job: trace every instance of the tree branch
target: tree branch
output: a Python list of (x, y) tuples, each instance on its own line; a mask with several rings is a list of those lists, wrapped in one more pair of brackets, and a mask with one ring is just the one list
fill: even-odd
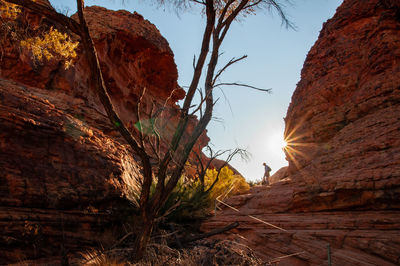
[(113, 126), (117, 128), (121, 134), (131, 147), (135, 153), (137, 153), (141, 159), (143, 170), (143, 178), (142, 189), (139, 201), (141, 211), (147, 215), (147, 203), (149, 198), (152, 179), (152, 169), (149, 157), (144, 149), (140, 147), (119, 116), (116, 112), (106, 89), (102, 75), (100, 65), (92, 38), (91, 38), (87, 24), (85, 20), (83, 11), (84, 5), (83, 0), (77, 0), (77, 7), (81, 30), (80, 31), (81, 40), (85, 50), (85, 54), (89, 65), (90, 73), (90, 80), (91, 84), (95, 89), (106, 112)]
[(256, 90), (258, 90), (264, 92), (271, 93), (272, 89), (264, 89), (257, 87), (245, 84), (239, 83), (220, 83), (215, 85), (214, 86), (214, 87), (223, 86), (238, 86), (250, 88)]
[(247, 58), (248, 57), (247, 55), (243, 55), (242, 57), (235, 59), (237, 58), (232, 58), (223, 68), (218, 71), (214, 78), (212, 84), (213, 82), (213, 86), (214, 85), (216, 81), (227, 68), (236, 63)]
[[(186, 244), (191, 242), (206, 238), (219, 234), (229, 231), (239, 226), (239, 222), (235, 222), (230, 224), (229, 225), (222, 228), (218, 228), (206, 233), (201, 234), (191, 237), (180, 240), (180, 241), (182, 244)], [(175, 242), (171, 244), (171, 245), (175, 245)]]
[(183, 107), (184, 112), (189, 109), (194, 95), (199, 82), (203, 67), (209, 50), (209, 46), (214, 26), (215, 22), (215, 12), (214, 7), (213, 0), (206, 0), (206, 11), (207, 21), (205, 30), (203, 35), (203, 39), (202, 43), (201, 50), (196, 66), (191, 83), (184, 102)]
[(137, 123), (138, 127), (139, 139), (140, 147), (143, 149), (145, 149), (144, 144), (144, 138), (143, 136), (144, 126), (143, 122), (141, 118), (141, 105), (146, 89), (146, 87), (144, 87), (140, 96), (137, 103), (137, 116), (138, 120)]

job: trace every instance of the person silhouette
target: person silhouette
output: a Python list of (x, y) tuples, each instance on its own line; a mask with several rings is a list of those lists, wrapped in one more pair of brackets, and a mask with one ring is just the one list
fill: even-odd
[(262, 184), (265, 185), (269, 185), (269, 180), (271, 168), (264, 162), (263, 164), (265, 169), (265, 171), (264, 175), (262, 179)]

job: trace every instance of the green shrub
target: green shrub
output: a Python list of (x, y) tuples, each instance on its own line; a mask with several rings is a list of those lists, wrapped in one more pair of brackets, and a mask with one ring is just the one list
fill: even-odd
[(162, 211), (163, 212), (168, 221), (178, 222), (177, 223), (203, 219), (209, 214), (214, 205), (216, 198), (223, 199), (229, 196), (245, 193), (249, 190), (250, 187), (242, 176), (234, 174), (232, 170), (226, 166), (221, 169), (218, 180), (212, 188), (211, 187), (217, 177), (218, 173), (217, 169), (207, 169), (204, 179), (204, 188), (199, 180), (194, 180), (184, 177), (179, 181), (175, 189), (169, 197)]

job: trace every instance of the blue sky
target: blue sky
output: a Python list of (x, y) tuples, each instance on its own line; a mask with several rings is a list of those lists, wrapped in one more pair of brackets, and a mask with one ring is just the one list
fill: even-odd
[[(316, 40), (324, 22), (333, 16), (337, 7), (341, 4), (343, 0), (297, 0), (291, 5), (286, 5), (285, 11), (297, 27), (296, 31), (282, 27), (281, 22), (277, 14), (264, 12), (246, 18), (232, 25), (231, 29), (222, 46), (223, 55), (220, 60), (222, 66), (232, 57), (248, 55), (247, 59), (231, 67), (222, 77), (223, 82), (240, 82), (264, 88), (272, 88), (272, 95), (239, 87), (227, 87), (217, 93), (220, 98), (215, 110), (215, 115), (218, 119), (211, 122), (208, 127), (208, 134), (215, 150), (239, 147), (247, 149), (252, 155), (249, 161), (245, 162), (238, 157), (230, 163), (249, 180), (260, 180), (263, 175), (263, 161), (270, 165), (273, 173), (283, 166), (287, 165), (281, 146), (284, 128), (284, 118), (294, 90), (300, 78), (300, 72), (307, 54), (309, 50)], [(192, 62), (194, 55), (199, 53), (204, 26), (204, 17), (196, 10), (189, 10), (178, 15), (171, 7), (160, 7), (152, 1), (139, 1), (127, 0), (101, 1), (87, 0), (86, 5), (100, 5), (114, 10), (123, 9), (133, 12), (137, 12), (154, 24), (168, 41), (174, 54), (179, 73), (179, 85), (184, 86), (189, 84), (193, 73)], [(69, 14), (73, 14), (76, 5), (74, 0), (50, 0), (54, 7), (61, 9), (69, 8)]]

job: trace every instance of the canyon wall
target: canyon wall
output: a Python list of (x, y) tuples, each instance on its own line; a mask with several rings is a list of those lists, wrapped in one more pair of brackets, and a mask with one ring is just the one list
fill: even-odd
[[(26, 259), (49, 258), (56, 256), (50, 263), (60, 264), (60, 257), (91, 247), (107, 246), (122, 235), (115, 229), (126, 220), (125, 212), (131, 210), (133, 193), (137, 193), (141, 175), (139, 165), (117, 130), (110, 123), (95, 93), (89, 83), (89, 70), (82, 51), (78, 46), (78, 54), (73, 66), (66, 69), (62, 61), (54, 59), (40, 61), (33, 58), (31, 51), (20, 46), (21, 39), (38, 35), (54, 25), (44, 17), (22, 10), (15, 20), (2, 19), (0, 41), (2, 45), (0, 65), (0, 191), (2, 196), (0, 200), (0, 264), (22, 261)], [(95, 44), (106, 84), (115, 108), (132, 132), (137, 136), (138, 112), (145, 121), (151, 113), (163, 108), (164, 112), (157, 118), (164, 126), (160, 128), (160, 135), (166, 141), (161, 144), (165, 149), (171, 136), (179, 114), (177, 100), (184, 98), (185, 92), (177, 83), (178, 74), (171, 49), (156, 27), (136, 13), (132, 14), (126, 11), (110, 11), (100, 7), (87, 7), (84, 12)], [(196, 147), (203, 147), (209, 142), (205, 133)], [(189, 122), (189, 135), (197, 120), (193, 116)], [(31, 35), (17, 35), (21, 29)], [(142, 97), (140, 110), (138, 110), (138, 99)], [(77, 37), (71, 34), (72, 40), (77, 41)]]
[[(281, 265), (327, 265), (327, 249), (330, 244), (333, 265), (398, 265), (400, 261), (399, 253), (400, 197), (400, 2), (377, 0), (345, 0), (333, 17), (324, 24), (318, 39), (309, 52), (285, 119), (285, 137), (288, 144), (285, 151), (289, 166), (287, 170), (281, 170), (278, 177), (272, 177), (273, 185), (266, 187), (254, 187), (249, 194), (231, 198), (228, 203), (240, 211), (235, 211), (226, 207), (214, 217), (203, 224), (203, 229), (208, 230), (233, 221), (242, 222), (237, 231), (223, 237), (234, 239), (253, 248), (266, 261), (277, 262)], [(251, 218), (249, 215), (273, 224), (285, 230), (281, 230)]]

